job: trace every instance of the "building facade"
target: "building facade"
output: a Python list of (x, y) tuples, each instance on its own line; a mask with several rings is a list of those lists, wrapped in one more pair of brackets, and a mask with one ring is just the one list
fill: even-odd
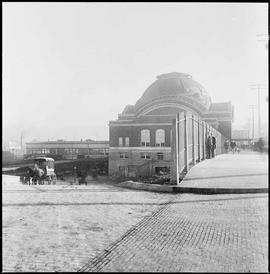
[(118, 119), (109, 123), (109, 175), (114, 176), (133, 177), (144, 176), (148, 176), (163, 170), (169, 170), (171, 162), (172, 128), (172, 121), (176, 117), (177, 113), (187, 111), (199, 117), (215, 128), (229, 140), (231, 137), (231, 127), (233, 119), (233, 107), (231, 102), (217, 103), (212, 103), (211, 99), (203, 87), (188, 74), (174, 72), (158, 76), (156, 81), (149, 86), (135, 105), (127, 105), (122, 113), (118, 115)]
[(101, 157), (108, 157), (109, 143), (108, 141), (95, 141), (91, 140), (81, 141), (64, 141), (60, 140), (58, 141), (36, 142), (32, 142), (26, 143), (26, 157), (45, 156), (50, 156), (54, 158), (61, 159), (72, 159), (85, 158), (90, 157), (88, 158)]

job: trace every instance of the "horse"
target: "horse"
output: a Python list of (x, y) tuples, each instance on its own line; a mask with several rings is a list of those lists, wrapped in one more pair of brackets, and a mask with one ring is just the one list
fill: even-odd
[[(34, 170), (32, 168), (28, 167), (27, 166), (26, 175), (27, 176), (20, 176), (20, 181), (24, 184), (29, 184), (30, 186), (31, 182), (31, 178), (33, 178), (34, 174)], [(33, 180), (32, 183), (33, 185)]]
[(24, 184), (28, 184), (28, 185), (32, 184), (33, 185), (39, 183), (37, 184), (41, 184), (43, 175), (44, 175), (44, 171), (41, 169), (35, 166), (34, 168), (28, 167), (26, 171), (26, 175), (25, 177), (21, 176), (20, 179), (23, 183)]

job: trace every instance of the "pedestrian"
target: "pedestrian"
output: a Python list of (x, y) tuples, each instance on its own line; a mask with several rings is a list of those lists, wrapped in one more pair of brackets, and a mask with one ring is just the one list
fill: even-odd
[(207, 153), (206, 158), (209, 159), (211, 158), (211, 154), (212, 142), (212, 138), (209, 132), (207, 139), (206, 146), (206, 151)]
[(230, 144), (231, 149), (234, 154), (235, 151), (236, 143), (233, 141), (231, 141)]
[(211, 135), (212, 140), (211, 153), (211, 157), (214, 158), (215, 156), (216, 143), (216, 139), (214, 135), (212, 133)]
[(78, 170), (77, 172), (77, 168), (78, 167), (74, 166), (73, 173), (74, 178), (73, 179), (73, 183), (76, 184), (77, 180)]
[(225, 153), (228, 153), (229, 143), (227, 139), (224, 143)]
[(257, 146), (260, 153), (263, 153), (264, 147), (264, 140), (262, 138), (259, 138), (258, 142), (257, 140)]

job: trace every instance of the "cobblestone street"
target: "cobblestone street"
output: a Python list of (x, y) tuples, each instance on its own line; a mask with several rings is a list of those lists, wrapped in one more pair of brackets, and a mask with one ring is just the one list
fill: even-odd
[(29, 186), (21, 185), (16, 177), (3, 176), (3, 271), (157, 271), (228, 272), (268, 272), (268, 194), (199, 195), (185, 194), (166, 194), (128, 190), (105, 184), (81, 186), (54, 185), (46, 186)]
[(268, 205), (267, 194), (247, 195), (224, 195), (198, 196), (185, 194), (177, 197), (170, 203), (157, 210), (151, 217), (147, 217), (124, 235), (121, 239), (83, 267), (80, 271), (131, 271), (180, 272), (268, 272), (268, 214), (267, 209)]
[(3, 206), (2, 210), (3, 236), (3, 271), (75, 271), (82, 267), (89, 259), (108, 246), (144, 217), (150, 215), (155, 210), (171, 199), (171, 195), (126, 190), (108, 185), (102, 184), (93, 184), (85, 186), (52, 185), (30, 186), (19, 183), (18, 178), (11, 176), (2, 176), (3, 186)]

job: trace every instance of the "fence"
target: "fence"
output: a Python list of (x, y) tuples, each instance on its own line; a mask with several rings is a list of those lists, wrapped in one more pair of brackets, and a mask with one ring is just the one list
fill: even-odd
[(171, 151), (172, 155), (171, 178), (171, 182), (179, 183), (179, 179), (185, 175), (189, 171), (190, 167), (203, 160), (206, 159), (206, 141), (209, 134), (211, 132), (216, 139), (216, 147), (215, 154), (217, 155), (223, 153), (223, 145), (226, 139), (223, 135), (214, 128), (198, 117), (188, 112), (180, 112), (174, 120), (172, 130), (172, 147)]

